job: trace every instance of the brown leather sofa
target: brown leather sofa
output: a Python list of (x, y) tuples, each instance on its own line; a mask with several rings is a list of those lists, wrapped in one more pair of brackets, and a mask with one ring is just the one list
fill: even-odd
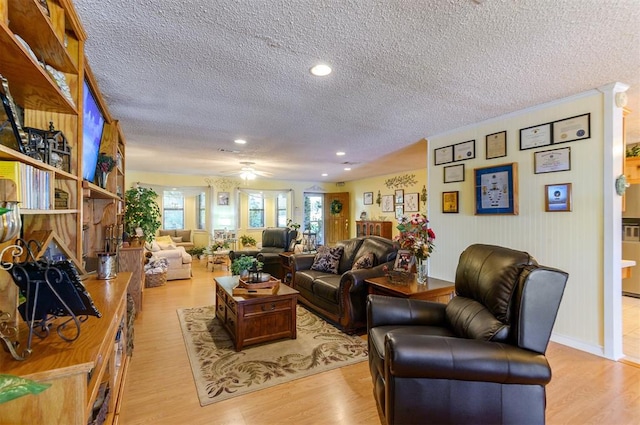
[[(338, 242), (335, 246), (342, 246), (344, 250), (339, 263), (338, 274), (334, 274), (310, 269), (316, 256), (312, 254), (294, 254), (290, 259), (293, 277), (293, 287), (300, 292), (299, 301), (337, 325), (344, 331), (350, 333), (366, 328), (366, 304), (367, 290), (365, 279), (384, 275), (383, 266), (392, 267), (397, 253), (397, 249), (392, 240), (376, 236), (369, 236), (350, 239)], [(352, 270), (353, 263), (368, 252), (373, 253), (374, 267), (356, 270)]]
[(279, 254), (288, 250), (292, 241), (296, 239), (297, 235), (297, 231), (284, 227), (270, 227), (263, 230), (261, 245), (261, 249), (251, 250), (230, 251), (229, 256), (231, 261), (243, 255), (254, 257), (263, 263), (263, 271), (270, 274), (278, 279), (282, 279), (284, 274), (281, 261)]
[(467, 423), (480, 424), (544, 424), (546, 400), (545, 386), (551, 380), (551, 369), (544, 356), (568, 276), (565, 272), (541, 266), (527, 253), (490, 245), (472, 245), (461, 254), (455, 277), (456, 296), (446, 305), (424, 301), (370, 295), (367, 304), (369, 363), (374, 386), (374, 396), (381, 414), (387, 424)]

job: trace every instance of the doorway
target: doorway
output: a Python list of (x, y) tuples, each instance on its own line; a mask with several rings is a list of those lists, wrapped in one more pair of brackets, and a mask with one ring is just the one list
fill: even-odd
[(324, 193), (304, 193), (304, 216), (302, 233), (304, 238), (306, 233), (307, 235), (314, 234), (316, 244), (320, 245), (324, 244), (324, 228), (323, 224), (324, 214)]

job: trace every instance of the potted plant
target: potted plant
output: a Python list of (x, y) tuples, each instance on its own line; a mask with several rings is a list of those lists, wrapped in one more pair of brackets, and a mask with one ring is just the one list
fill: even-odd
[(241, 237), (240, 235), (240, 240), (243, 246), (243, 247), (247, 247), (256, 246), (256, 239), (248, 235), (242, 235)]
[(112, 171), (116, 164), (116, 162), (113, 157), (103, 152), (100, 152), (97, 161), (97, 170), (96, 176), (98, 184), (101, 188), (106, 188), (108, 174)]
[(195, 248), (190, 248), (185, 251), (192, 256), (194, 258), (199, 258), (205, 253), (206, 247), (193, 247)]
[(255, 262), (258, 268), (262, 268), (263, 263), (256, 260), (255, 258), (243, 255), (238, 258), (234, 259), (232, 263), (231, 268), (232, 275), (237, 275), (244, 276), (248, 274), (248, 270), (253, 267)]
[(125, 211), (124, 216), (125, 226), (125, 230), (130, 236), (140, 238), (142, 235), (148, 243), (154, 240), (156, 232), (161, 226), (160, 215), (161, 217), (160, 209), (156, 200), (158, 195), (152, 188), (135, 187), (125, 191)]

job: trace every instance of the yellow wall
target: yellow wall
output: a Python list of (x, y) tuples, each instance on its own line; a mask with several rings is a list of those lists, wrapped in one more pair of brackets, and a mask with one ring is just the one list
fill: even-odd
[[(360, 220), (361, 213), (365, 212), (369, 220), (378, 219), (383, 215), (386, 221), (393, 221), (393, 236), (397, 235), (395, 212), (382, 212), (382, 208), (376, 202), (379, 191), (381, 196), (388, 195), (394, 195), (396, 189), (402, 189), (404, 194), (415, 193), (421, 194), (423, 188), (427, 183), (426, 156), (425, 158), (425, 168), (364, 179), (348, 182), (347, 181), (342, 189), (350, 193), (350, 209), (352, 217), (351, 226), (351, 236), (356, 237), (356, 228), (355, 221)], [(401, 187), (395, 187), (387, 185), (393, 177), (407, 176), (413, 175), (416, 183)], [(374, 205), (364, 205), (364, 192), (373, 192)], [(421, 212), (426, 212), (426, 206), (420, 201), (419, 206)], [(406, 216), (412, 212), (405, 212)]]

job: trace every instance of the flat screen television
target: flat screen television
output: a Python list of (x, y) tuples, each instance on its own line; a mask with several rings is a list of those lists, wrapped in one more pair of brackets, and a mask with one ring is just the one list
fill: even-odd
[(82, 166), (82, 178), (90, 182), (94, 181), (97, 163), (105, 120), (96, 100), (95, 96), (86, 80), (85, 79), (83, 91), (84, 92), (83, 109), (83, 138), (82, 145), (83, 149)]

